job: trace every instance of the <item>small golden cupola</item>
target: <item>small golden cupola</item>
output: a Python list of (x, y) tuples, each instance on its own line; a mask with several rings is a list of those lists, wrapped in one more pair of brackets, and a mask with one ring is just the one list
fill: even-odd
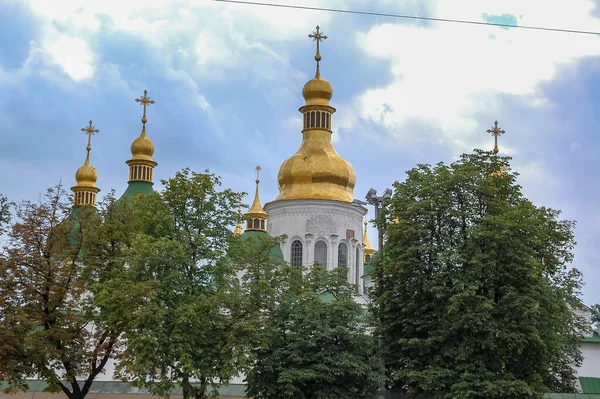
[(71, 188), (74, 194), (74, 203), (78, 206), (96, 206), (96, 195), (100, 190), (95, 184), (97, 180), (98, 176), (96, 169), (90, 164), (91, 136), (100, 131), (94, 127), (91, 119), (88, 126), (81, 129), (84, 133), (88, 135), (88, 142), (86, 147), (87, 153), (84, 164), (77, 170), (75, 176), (77, 184)]
[(336, 109), (329, 104), (333, 94), (333, 89), (330, 83), (321, 77), (320, 70), (320, 62), (322, 58), (320, 54), (319, 43), (327, 38), (317, 25), (316, 31), (308, 36), (316, 41), (317, 47), (315, 58), (317, 64), (315, 77), (305, 84), (302, 93), (306, 103), (299, 110), (303, 116), (303, 137), (301, 145), (298, 151), (281, 165), (278, 176), (280, 194), (275, 200), (318, 199), (333, 200), (350, 203), (354, 198), (353, 190), (356, 182), (356, 176), (352, 165), (339, 155), (334, 148), (331, 141), (332, 128), (332, 115)]
[(233, 235), (234, 237), (238, 237), (242, 235), (243, 233), (242, 220), (242, 216), (241, 209), (238, 209), (238, 221), (234, 230)]
[(363, 237), (364, 253), (364, 264), (365, 264), (369, 263), (372, 257), (376, 252), (376, 251), (372, 246), (369, 239), (368, 234), (368, 223), (365, 219), (364, 224), (364, 233)]
[(255, 196), (252, 204), (249, 210), (244, 215), (246, 221), (246, 231), (261, 231), (266, 232), (266, 221), (269, 215), (264, 210), (260, 202), (259, 191), (259, 174), (261, 170), (260, 165), (255, 168), (256, 172), (256, 181), (255, 179), (256, 187)]
[(142, 127), (142, 131), (140, 136), (134, 140), (130, 147), (132, 158), (125, 163), (130, 166), (129, 181), (139, 181), (152, 183), (153, 173), (153, 169), (158, 165), (152, 158), (154, 151), (154, 145), (146, 133), (146, 125), (147, 121), (146, 114), (146, 107), (156, 102), (147, 96), (147, 90), (144, 90), (144, 95), (134, 100), (143, 106)]

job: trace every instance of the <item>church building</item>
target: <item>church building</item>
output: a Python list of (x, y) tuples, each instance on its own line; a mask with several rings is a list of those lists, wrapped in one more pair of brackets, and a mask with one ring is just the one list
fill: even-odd
[[(233, 231), (233, 235), (255, 236), (265, 234), (275, 237), (283, 237), (281, 247), (271, 252), (273, 256), (281, 257), (292, 266), (306, 268), (316, 263), (329, 270), (339, 267), (348, 269), (348, 280), (359, 287), (358, 302), (366, 303), (365, 289), (370, 286), (370, 261), (376, 250), (372, 247), (367, 233), (366, 208), (362, 202), (355, 199), (354, 192), (357, 177), (351, 164), (336, 151), (332, 142), (335, 109), (330, 102), (333, 96), (333, 86), (320, 75), (320, 44), (326, 37), (317, 25), (316, 31), (309, 35), (316, 43), (316, 75), (303, 86), (302, 93), (305, 102), (298, 110), (302, 114), (301, 139), (297, 152), (282, 162), (277, 178), (280, 195), (262, 205), (259, 193), (259, 166), (257, 172), (254, 200)], [(131, 158), (125, 162), (129, 166), (128, 185), (121, 198), (130, 201), (138, 193), (150, 194), (153, 189), (153, 170), (159, 164), (153, 159), (154, 146), (146, 131), (147, 107), (154, 103), (145, 90), (143, 95), (135, 100), (143, 106), (142, 127), (141, 133), (131, 144)], [(89, 120), (89, 125), (81, 129), (88, 137), (85, 162), (75, 173), (76, 184), (72, 189), (76, 206), (94, 207), (99, 189), (96, 185), (98, 173), (91, 163), (91, 136), (100, 131)], [(114, 364), (108, 363), (104, 373), (98, 376), (90, 393), (90, 398), (130, 397), (138, 399), (147, 394), (113, 378)], [(600, 363), (600, 338), (596, 332), (592, 337), (584, 338), (585, 372), (588, 377), (600, 377), (600, 370), (594, 370)], [(244, 385), (240, 378), (221, 390), (221, 398), (240, 398), (244, 396)], [(32, 381), (30, 394), (17, 394), (17, 398), (33, 397), (31, 391), (40, 399), (57, 397), (51, 394), (39, 392), (45, 387), (43, 381)]]

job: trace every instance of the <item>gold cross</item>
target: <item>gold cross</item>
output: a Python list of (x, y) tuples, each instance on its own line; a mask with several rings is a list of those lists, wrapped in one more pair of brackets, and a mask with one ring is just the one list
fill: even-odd
[(494, 137), (495, 139), (495, 143), (493, 151), (495, 155), (496, 154), (497, 154), (499, 150), (498, 147), (498, 136), (503, 134), (506, 132), (505, 131), (498, 128), (498, 123), (496, 120), (494, 123), (494, 127), (493, 129), (489, 129), (485, 132), (491, 133)]
[(146, 108), (147, 106), (155, 103), (155, 101), (150, 99), (147, 95), (147, 90), (144, 90), (144, 95), (139, 98), (136, 98), (135, 101), (142, 104), (143, 106), (143, 113), (142, 122), (144, 125), (147, 121), (146, 116)]
[(313, 31), (313, 33), (308, 35), (308, 37), (314, 39), (312, 40), (317, 42), (317, 49), (315, 57), (315, 59), (317, 63), (321, 60), (320, 51), (320, 42), (328, 38), (320, 32), (320, 27), (316, 25), (316, 31)]
[(89, 125), (83, 128), (81, 128), (81, 131), (88, 135), (88, 143), (86, 148), (88, 152), (88, 154), (91, 149), (91, 136), (100, 131), (94, 127), (92, 121), (93, 120), (89, 120)]

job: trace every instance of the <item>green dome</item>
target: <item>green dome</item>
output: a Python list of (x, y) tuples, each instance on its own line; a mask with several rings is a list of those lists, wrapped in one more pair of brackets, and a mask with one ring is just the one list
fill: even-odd
[[(247, 240), (254, 240), (254, 242), (259, 243), (262, 236), (263, 237), (267, 238), (267, 237), (271, 238), (267, 233), (263, 231), (253, 230), (248, 230), (243, 233), (240, 237), (241, 240), (245, 242)], [(283, 254), (280, 245), (276, 244), (270, 249), (269, 254), (273, 259), (284, 260)]]

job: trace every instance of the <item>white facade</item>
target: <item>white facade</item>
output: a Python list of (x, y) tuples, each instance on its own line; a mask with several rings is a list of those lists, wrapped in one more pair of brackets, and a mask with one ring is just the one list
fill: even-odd
[[(358, 284), (362, 293), (363, 287), (362, 279), (363, 267), (363, 219), (367, 209), (360, 205), (330, 200), (305, 199), (307, 200), (292, 200), (276, 201), (265, 204), (264, 208), (269, 215), (267, 226), (267, 233), (274, 237), (286, 235), (281, 247), (285, 261), (293, 265), (297, 262), (298, 258), (292, 259), (292, 243), (298, 249), (298, 241), (301, 245), (301, 263), (297, 266), (308, 267), (321, 259), (326, 259), (324, 266), (329, 270), (343, 265), (343, 245), (347, 247), (347, 256), (345, 264), (348, 269), (348, 278), (351, 283)], [(322, 251), (324, 243), (326, 250), (325, 255)]]
[(584, 358), (582, 364), (577, 371), (578, 376), (583, 377), (591, 377), (600, 378), (600, 343), (592, 343), (584, 342), (581, 346), (581, 352)]
[[(600, 342), (597, 338), (600, 331), (600, 324), (592, 327), (592, 329), (583, 333), (585, 338), (580, 348), (583, 359), (581, 366), (577, 370), (577, 375), (580, 377), (589, 377), (600, 378)], [(586, 324), (592, 326), (591, 314), (591, 309), (584, 305), (582, 309), (577, 309), (573, 310), (576, 315), (583, 318), (585, 320)]]

